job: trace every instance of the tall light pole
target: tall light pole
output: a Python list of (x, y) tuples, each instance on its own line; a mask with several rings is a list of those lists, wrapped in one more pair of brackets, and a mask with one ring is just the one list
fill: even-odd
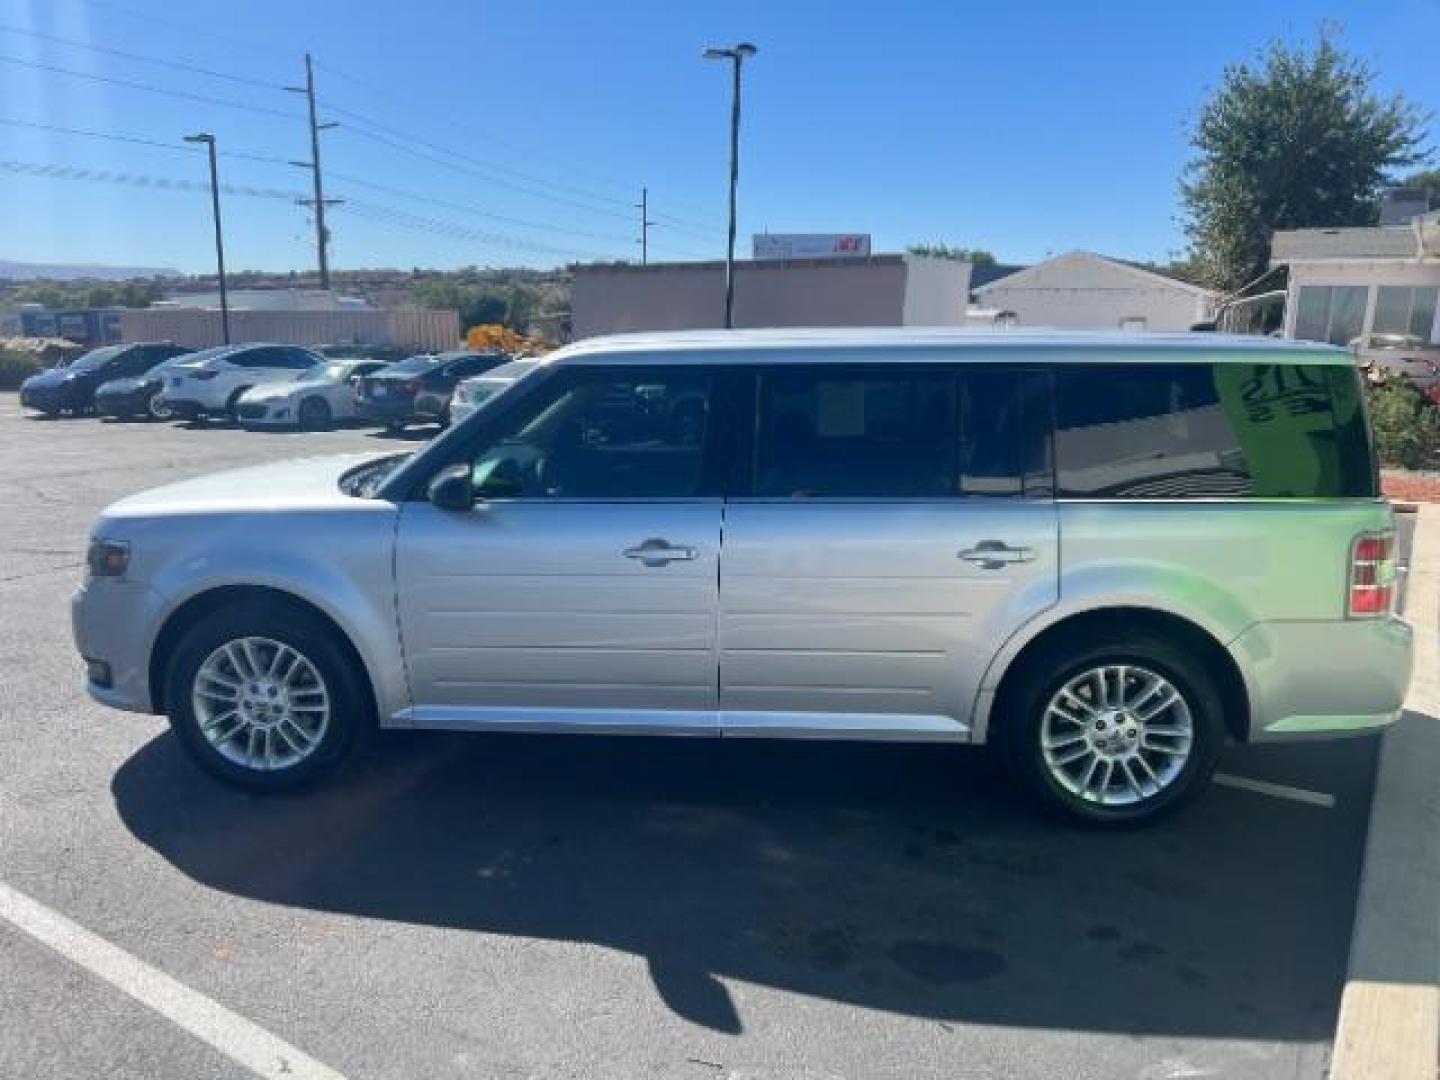
[(212, 133), (201, 133), (184, 137), (184, 142), (205, 144), (208, 151), (213, 220), (215, 239), (221, 312), (223, 344), (230, 344), (230, 335), (228, 301), (218, 180), (216, 142)]
[(741, 107), (741, 78), (743, 62), (757, 53), (756, 46), (746, 41), (733, 46), (705, 48), (703, 58), (714, 60), (728, 60), (732, 62), (733, 82), (731, 120), (728, 234), (725, 277), (725, 329), (733, 328), (734, 284), (734, 255), (736, 236), (737, 196), (739, 161), (739, 138)]

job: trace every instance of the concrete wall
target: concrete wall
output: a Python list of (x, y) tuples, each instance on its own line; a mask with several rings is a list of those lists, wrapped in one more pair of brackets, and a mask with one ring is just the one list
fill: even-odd
[[(737, 262), (735, 304), (736, 326), (754, 328), (821, 326), (899, 326), (905, 313), (907, 265), (902, 257), (893, 255), (831, 261)], [(658, 264), (645, 267), (580, 266), (575, 273), (572, 301), (572, 332), (575, 339), (616, 332), (718, 328), (724, 324), (724, 264), (700, 264)], [(963, 318), (963, 289), (958, 301)]]
[(1199, 294), (1180, 283), (1169, 284), (1162, 279), (1083, 253), (1073, 253), (1042, 263), (976, 291), (984, 307), (1015, 311), (1020, 326), (1075, 328), (1119, 329), (1129, 319), (1144, 319), (1144, 330), (1188, 330), (1192, 324), (1212, 317), (1213, 297)]
[(901, 325), (910, 326), (957, 326), (966, 324), (972, 267), (969, 262), (906, 255), (907, 278)]
[[(460, 342), (459, 321), (456, 311), (402, 309), (398, 310), (308, 311), (230, 311), (231, 338), (232, 342), (259, 341), (307, 345), (335, 343), (390, 344), (425, 352), (457, 348)], [(197, 349), (223, 343), (219, 310), (153, 308), (124, 311), (121, 318), (122, 341), (171, 341)]]

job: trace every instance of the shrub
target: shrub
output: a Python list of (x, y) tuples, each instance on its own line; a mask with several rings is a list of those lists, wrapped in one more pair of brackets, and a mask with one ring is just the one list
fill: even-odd
[(1440, 462), (1440, 407), (1403, 374), (1380, 370), (1373, 373), (1369, 382), (1368, 407), (1381, 464), (1412, 469), (1435, 468)]
[(49, 366), (50, 362), (39, 352), (0, 349), (0, 389), (15, 389), (27, 377)]

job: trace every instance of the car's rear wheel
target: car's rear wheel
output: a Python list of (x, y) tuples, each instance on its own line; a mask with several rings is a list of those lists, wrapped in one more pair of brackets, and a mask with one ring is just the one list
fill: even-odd
[(396, 435), (403, 431), (405, 426), (403, 422), (397, 421), (387, 421), (384, 426), (384, 430), (389, 434)]
[(302, 610), (245, 601), (206, 615), (184, 635), (171, 659), (165, 684), (170, 723), (187, 752), (203, 769), (227, 782), (252, 791), (288, 791), (308, 785), (340, 765), (371, 722), (361, 677), (331, 628)]
[(300, 429), (308, 431), (320, 430), (329, 427), (331, 423), (331, 411), (327, 402), (321, 398), (315, 397), (311, 397), (303, 399), (297, 408), (297, 423)]
[(1210, 671), (1189, 653), (1161, 637), (1137, 635), (1047, 648), (1028, 659), (1007, 683), (1001, 734), (1007, 758), (1025, 784), (1051, 810), (1076, 820), (1103, 825), (1136, 825), (1175, 810), (1206, 787), (1224, 743), (1223, 702)]
[(146, 413), (150, 419), (163, 422), (173, 419), (174, 411), (165, 400), (162, 391), (157, 391), (148, 398), (146, 409)]

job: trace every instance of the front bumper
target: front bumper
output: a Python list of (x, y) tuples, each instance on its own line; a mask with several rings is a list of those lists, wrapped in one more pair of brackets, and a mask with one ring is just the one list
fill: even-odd
[(124, 579), (89, 579), (71, 598), (72, 633), (77, 650), (85, 661), (99, 661), (108, 666), (110, 678), (108, 687), (87, 679), (86, 688), (92, 698), (110, 707), (130, 711), (149, 713), (154, 711), (149, 676), (149, 629), (159, 612), (159, 596), (145, 585)]
[(68, 392), (52, 389), (21, 389), (20, 396), (20, 403), (22, 407), (42, 412), (51, 413), (62, 411), (73, 407)]
[(237, 407), (237, 415), (240, 423), (246, 427), (294, 427), (297, 422), (294, 407), (289, 401), (279, 402), (249, 402), (241, 401)]
[(204, 403), (193, 399), (171, 397), (167, 392), (163, 399), (176, 418), (183, 420), (194, 420), (200, 417), (211, 415), (214, 410)]
[(1413, 630), (1402, 619), (1392, 618), (1257, 623), (1230, 644), (1230, 651), (1247, 680), (1251, 709), (1249, 742), (1276, 741), (1366, 732), (1385, 727), (1396, 719), (1403, 707), (1413, 664)]

